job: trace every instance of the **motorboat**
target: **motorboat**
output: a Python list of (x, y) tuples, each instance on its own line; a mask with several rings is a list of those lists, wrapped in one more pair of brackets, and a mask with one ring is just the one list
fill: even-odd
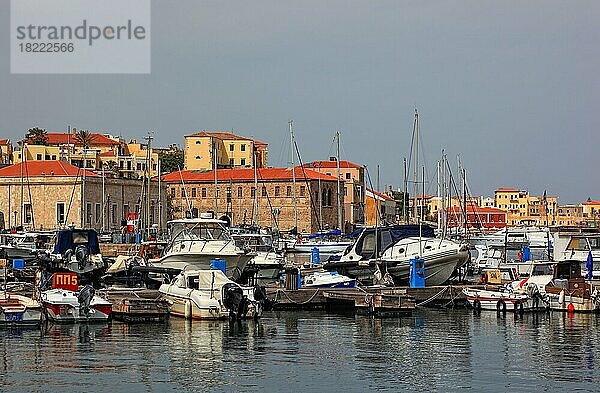
[(79, 279), (77, 274), (72, 272), (57, 272), (52, 275), (52, 285), (50, 289), (41, 292), (40, 296), (42, 305), (48, 319), (57, 322), (99, 322), (108, 320), (112, 310), (112, 304), (106, 300), (96, 295), (95, 290), (91, 285), (79, 286)]
[(385, 250), (377, 262), (382, 270), (390, 274), (393, 278), (395, 282), (399, 284), (408, 282), (410, 277), (410, 259), (423, 259), (425, 262), (425, 279), (426, 285), (440, 285), (449, 280), (451, 276), (469, 260), (469, 251), (465, 244), (446, 239), (410, 237), (398, 241)]
[[(588, 232), (578, 231), (580, 232), (559, 232), (554, 234), (556, 248), (554, 253), (557, 260), (561, 261), (570, 260), (576, 260), (580, 262), (582, 270), (585, 270), (589, 255), (592, 256), (593, 261), (600, 261), (600, 233)], [(600, 278), (600, 264), (594, 264), (592, 271), (592, 277), (596, 279)]]
[(301, 275), (301, 286), (307, 288), (354, 288), (356, 285), (356, 280), (340, 274), (336, 272), (321, 271), (321, 272), (316, 271), (306, 275)]
[(340, 255), (331, 256), (323, 265), (324, 269), (330, 271), (336, 271), (341, 274), (364, 281), (368, 281), (372, 280), (374, 271), (377, 270), (374, 262), (370, 262), (379, 258), (385, 250), (400, 240), (406, 238), (413, 236), (420, 236), (424, 238), (434, 238), (434, 232), (432, 228), (426, 225), (418, 225), (409, 224), (405, 225), (376, 226), (361, 228), (351, 235), (356, 237), (356, 241), (350, 246)]
[(352, 245), (352, 240), (344, 240), (341, 236), (341, 231), (337, 229), (335, 230), (318, 232), (314, 234), (309, 235), (307, 240), (300, 236), (297, 238), (294, 247), (294, 251), (296, 252), (311, 253), (315, 248), (321, 253), (330, 254), (342, 252)]
[(91, 278), (100, 277), (106, 269), (108, 264), (103, 258), (100, 250), (97, 232), (92, 229), (88, 229), (68, 228), (68, 229), (59, 230), (56, 234), (52, 251), (40, 258), (40, 262), (47, 272), (52, 273), (62, 271), (68, 271), (76, 273), (83, 278)]
[(11, 233), (0, 234), (0, 254), (3, 258), (12, 259), (23, 259), (26, 263), (35, 260), (40, 252), (44, 252), (48, 243), (49, 243), (53, 236), (53, 232), (26, 232), (10, 234)]
[(262, 285), (277, 282), (279, 278), (281, 271), (285, 265), (285, 259), (284, 255), (277, 252), (273, 246), (273, 239), (271, 234), (260, 233), (241, 233), (232, 235), (238, 247), (242, 249), (249, 249), (256, 254), (248, 263), (244, 272), (244, 275), (253, 280), (256, 284)]
[(170, 239), (160, 258), (147, 260), (150, 267), (163, 268), (179, 271), (186, 269), (208, 270), (212, 260), (220, 259), (225, 260), (227, 276), (234, 280), (239, 280), (248, 262), (257, 255), (250, 250), (238, 248), (228, 230), (226, 221), (212, 218), (212, 215), (203, 214), (198, 218), (174, 220), (167, 223)]
[(500, 312), (513, 311), (521, 311), (533, 309), (533, 302), (530, 301), (530, 297), (525, 293), (517, 293), (509, 290), (505, 287), (495, 289), (463, 288), (463, 293), (471, 307), (476, 310), (492, 310)]
[(5, 292), (0, 292), (0, 326), (34, 326), (40, 323), (42, 315), (42, 308), (39, 302), (31, 298), (24, 296), (4, 291)]
[(600, 286), (591, 281), (587, 281), (581, 274), (580, 261), (574, 260), (567, 260), (557, 262), (553, 270), (553, 275), (550, 282), (545, 285), (544, 292), (547, 296), (551, 310), (575, 312), (595, 312), (600, 310)]
[(520, 226), (516, 227), (504, 228), (493, 233), (478, 235), (470, 235), (469, 242), (474, 245), (480, 245), (490, 247), (514, 249), (521, 249), (527, 247), (545, 249), (552, 249), (553, 245), (549, 230), (545, 228), (533, 226)]
[(175, 277), (171, 283), (161, 285), (159, 291), (168, 302), (171, 314), (189, 319), (231, 319), (258, 318), (262, 313), (262, 301), (267, 297), (259, 287), (244, 287), (230, 280), (221, 270), (215, 269), (211, 270), (185, 270)]

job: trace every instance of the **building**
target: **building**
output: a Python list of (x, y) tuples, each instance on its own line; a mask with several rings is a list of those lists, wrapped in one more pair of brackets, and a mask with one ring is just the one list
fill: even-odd
[(7, 165), (12, 163), (13, 146), (12, 145), (11, 141), (8, 139), (0, 139), (0, 164)]
[[(343, 196), (343, 210), (344, 222), (354, 225), (365, 223), (365, 170), (363, 166), (344, 160), (339, 160), (340, 174), (341, 192)], [(320, 173), (323, 173), (329, 176), (337, 177), (337, 160), (334, 156), (327, 161), (315, 161), (304, 164), (304, 167), (309, 168)]]
[(166, 184), (172, 215), (176, 218), (194, 216), (207, 211), (216, 212), (219, 217), (225, 215), (229, 217), (233, 225), (251, 224), (288, 230), (294, 228), (296, 219), (294, 204), (297, 206), (298, 232), (314, 232), (320, 229), (337, 227), (337, 208), (335, 196), (337, 184), (337, 178), (297, 166), (294, 170), (296, 191), (291, 168), (257, 168), (256, 173), (257, 191), (255, 183), (255, 170), (251, 168), (235, 169), (219, 169), (215, 171), (205, 171), (185, 170), (173, 172), (162, 177)]
[(589, 199), (585, 202), (581, 203), (583, 220), (587, 226), (598, 227), (598, 223), (600, 222), (600, 201), (599, 201)]
[(554, 196), (531, 196), (528, 191), (511, 188), (500, 188), (495, 190), (495, 207), (503, 210), (507, 212), (507, 226), (518, 225), (523, 223), (527, 223), (531, 225), (543, 226), (556, 225), (556, 219), (558, 203), (558, 197)]
[(186, 170), (212, 170), (216, 167), (218, 169), (231, 168), (254, 168), (253, 151), (256, 155), (256, 168), (267, 168), (268, 151), (267, 144), (253, 139), (226, 132), (209, 132), (203, 131), (184, 136), (184, 165)]
[(579, 205), (564, 205), (558, 207), (558, 213), (556, 217), (556, 226), (578, 226), (582, 225), (583, 221), (583, 206)]
[[(82, 227), (118, 231), (127, 212), (141, 212), (140, 199), (142, 182), (138, 180), (117, 178), (105, 178), (91, 171), (82, 169), (61, 160), (39, 161), (35, 160), (0, 168), (0, 215), (4, 220), (0, 223), (4, 228), (19, 227), (35, 230), (60, 228), (70, 224)], [(151, 223), (163, 225), (166, 218), (166, 209), (158, 209), (159, 192), (157, 183), (152, 183), (151, 188)], [(164, 186), (162, 194), (164, 200)]]
[[(484, 230), (489, 229), (498, 229), (506, 227), (507, 223), (506, 222), (507, 212), (501, 209), (492, 207), (481, 207), (474, 205), (472, 205), (467, 207), (466, 216), (467, 218), (466, 225), (468, 229)], [(449, 227), (465, 227), (464, 215), (464, 211), (459, 207), (447, 208), (447, 221)]]
[(46, 145), (33, 145), (24, 141), (21, 148), (13, 153), (14, 164), (22, 161), (24, 156), (25, 161), (60, 160), (68, 162), (75, 166), (95, 171), (106, 170), (119, 177), (136, 179), (146, 175), (146, 164), (150, 160), (149, 169), (151, 177), (157, 175), (158, 153), (151, 148), (148, 156), (147, 144), (142, 144), (134, 140), (127, 143), (121, 137), (115, 137), (105, 134), (91, 133), (88, 145), (84, 147), (75, 134), (78, 130), (74, 129), (74, 133), (46, 133), (48, 140)]
[(389, 196), (385, 194), (366, 188), (365, 197), (365, 209), (366, 225), (372, 226), (386, 224), (392, 224), (396, 223), (397, 201)]

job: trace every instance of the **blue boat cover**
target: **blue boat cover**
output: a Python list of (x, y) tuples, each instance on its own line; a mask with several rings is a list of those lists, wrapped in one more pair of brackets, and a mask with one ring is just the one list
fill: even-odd
[(57, 232), (53, 253), (56, 254), (63, 254), (68, 250), (74, 250), (77, 246), (82, 245), (88, 246), (89, 254), (100, 254), (100, 248), (96, 230), (78, 229), (65, 229)]

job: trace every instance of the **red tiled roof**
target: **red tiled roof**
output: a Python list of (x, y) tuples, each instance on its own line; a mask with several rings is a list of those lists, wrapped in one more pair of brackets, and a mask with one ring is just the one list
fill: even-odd
[(430, 199), (435, 197), (432, 195), (417, 195), (417, 199), (419, 200), (420, 199)]
[[(29, 177), (47, 176), (66, 177), (74, 177), (83, 175), (83, 170), (64, 161), (52, 160), (46, 161), (28, 161), (8, 166), (0, 169), (0, 178), (21, 177), (21, 175)], [(100, 176), (93, 172), (86, 170), (86, 176), (95, 177)]]
[(584, 202), (583, 201), (582, 205), (600, 205), (600, 201), (592, 200)]
[[(337, 168), (337, 162), (329, 160), (319, 160), (303, 164), (304, 167), (321, 168)], [(358, 169), (363, 167), (362, 166), (345, 160), (339, 160), (340, 168), (354, 168)]]
[[(70, 134), (66, 133), (47, 133), (48, 140), (47, 145), (61, 145), (70, 143), (76, 145), (81, 145), (78, 140), (75, 133)], [(90, 144), (90, 146), (112, 146), (120, 144), (104, 135), (96, 133), (92, 133), (91, 135), (93, 139)]]
[[(173, 172), (163, 176), (162, 179), (166, 182), (177, 183), (181, 182), (182, 177), (184, 182), (213, 182), (215, 177), (214, 171), (205, 171), (183, 170)], [(219, 182), (234, 181), (247, 181), (254, 180), (254, 169), (250, 168), (242, 168), (238, 169), (217, 169), (217, 178)], [(257, 170), (257, 176), (258, 180), (292, 180), (292, 172), (291, 168), (261, 168)], [(302, 181), (305, 179), (303, 172), (309, 180), (338, 181), (335, 177), (319, 173), (309, 169), (303, 169), (300, 167), (295, 167), (295, 176), (297, 180)]]
[(374, 195), (384, 200), (391, 201), (395, 201), (394, 199), (387, 195), (373, 190), (368, 188), (367, 189), (367, 195), (369, 194)]
[(519, 192), (519, 190), (512, 188), (499, 188), (494, 191), (498, 192)]
[(208, 137), (212, 137), (223, 140), (248, 140), (253, 141), (256, 145), (267, 146), (267, 144), (263, 142), (250, 138), (227, 132), (213, 132), (201, 131), (187, 136)]
[(10, 141), (9, 139), (0, 139), (0, 145), (7, 145)]
[(111, 150), (112, 151), (109, 151), (98, 154), (99, 157), (116, 157), (115, 153)]

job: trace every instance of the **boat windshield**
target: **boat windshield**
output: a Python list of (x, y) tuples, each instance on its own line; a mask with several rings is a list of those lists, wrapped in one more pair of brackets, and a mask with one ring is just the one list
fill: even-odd
[(209, 240), (229, 240), (228, 232), (225, 229), (220, 223), (214, 222), (205, 223), (201, 222), (194, 222), (190, 223), (173, 223), (170, 227), (171, 241)]
[[(585, 237), (575, 237), (570, 240), (568, 246), (567, 244), (567, 249), (570, 250), (585, 251), (589, 250), (587, 242)], [(597, 239), (593, 239), (591, 240), (595, 240)]]
[(553, 275), (553, 265), (551, 264), (535, 264), (532, 269), (531, 276), (534, 276)]

